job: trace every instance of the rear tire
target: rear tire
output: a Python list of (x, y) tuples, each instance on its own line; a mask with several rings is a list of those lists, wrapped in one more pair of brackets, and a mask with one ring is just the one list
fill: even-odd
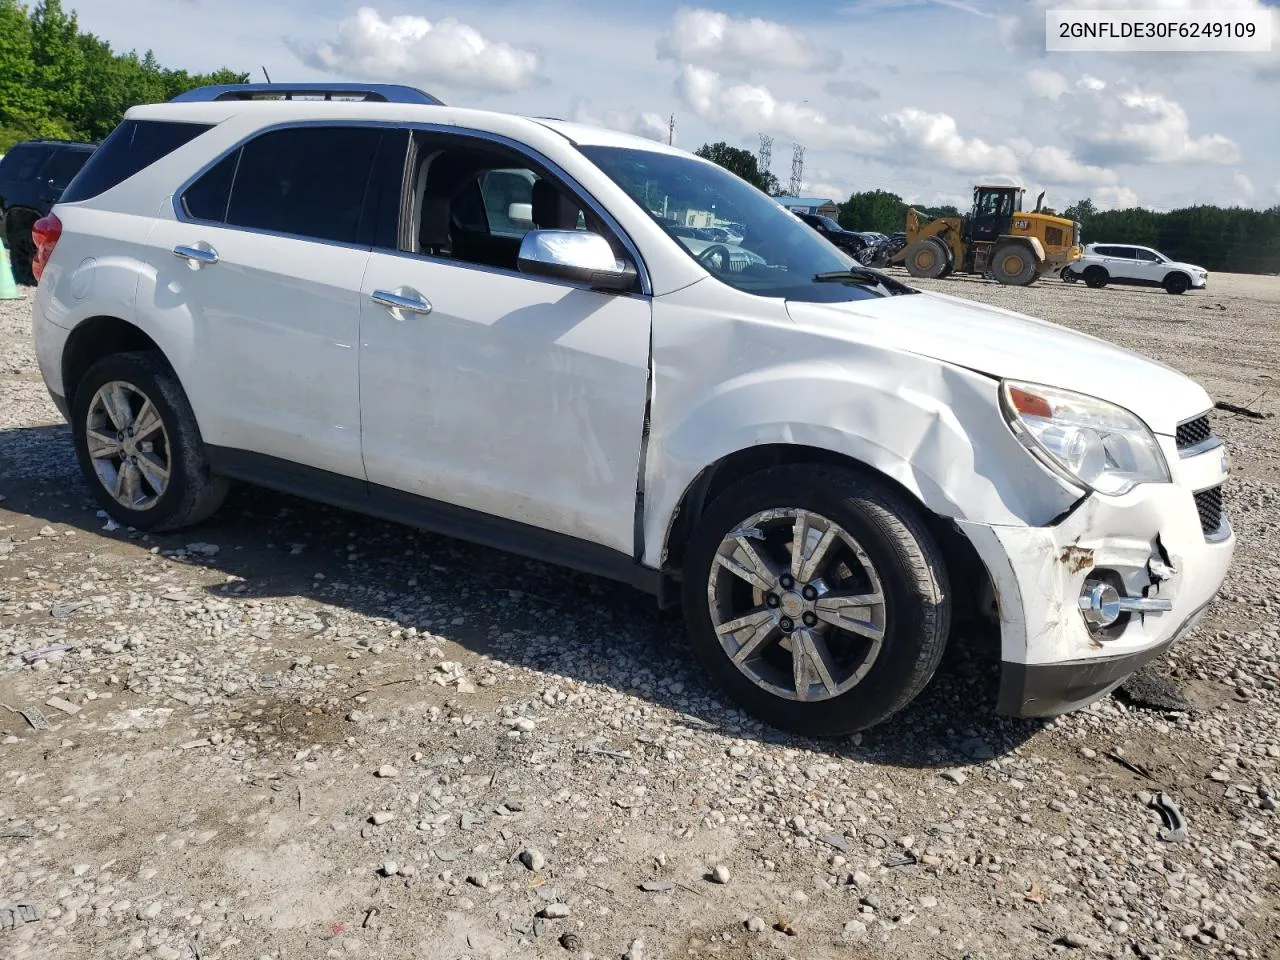
[(910, 275), (916, 278), (938, 279), (947, 274), (951, 259), (950, 250), (943, 242), (933, 237), (929, 237), (912, 244), (907, 250), (905, 256), (905, 264)]
[(1104, 268), (1097, 266), (1090, 266), (1083, 272), (1083, 278), (1086, 284), (1089, 288), (1098, 289), (1105, 287), (1109, 281), (1109, 274)]
[(1183, 294), (1192, 286), (1189, 278), (1186, 274), (1180, 273), (1172, 273), (1165, 278), (1163, 285), (1167, 293), (1171, 295), (1179, 295)]
[[(913, 700), (931, 680), (943, 653), (949, 631), (951, 606), (948, 576), (940, 550), (915, 508), (880, 480), (833, 465), (778, 466), (748, 477), (722, 493), (701, 516), (688, 546), (684, 567), (683, 611), (692, 647), (703, 666), (732, 699), (761, 721), (802, 735), (820, 737), (844, 735), (881, 723)], [(749, 550), (764, 563), (767, 591), (733, 569), (753, 562)], [(805, 549), (793, 557), (797, 530)]]
[(161, 354), (152, 350), (109, 355), (93, 364), (75, 388), (71, 421), (77, 457), (87, 483), (109, 516), (121, 524), (146, 531), (173, 530), (199, 523), (213, 514), (223, 502), (228, 488), (227, 480), (212, 473), (193, 412), (178, 379)]
[(31, 234), (31, 229), (35, 222), (35, 218), (28, 214), (20, 213), (14, 215), (6, 224), (5, 244), (8, 251), (10, 266), (15, 282), (22, 285), (33, 286), (37, 282), (31, 266), (36, 249)]
[(991, 273), (1000, 284), (1024, 286), (1034, 281), (1037, 275), (1037, 264), (1034, 255), (1026, 245), (1018, 243), (1008, 243), (995, 250), (990, 263)]

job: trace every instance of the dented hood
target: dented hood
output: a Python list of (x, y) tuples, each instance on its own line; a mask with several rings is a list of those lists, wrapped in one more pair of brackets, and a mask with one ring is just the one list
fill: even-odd
[(1177, 423), (1208, 410), (1213, 404), (1202, 386), (1172, 368), (1108, 342), (1046, 321), (947, 295), (922, 293), (835, 303), (787, 302), (790, 315), (800, 325), (830, 329), (870, 344), (924, 356), (999, 378), (1017, 379), (1072, 390), (1117, 404), (1140, 416), (1155, 433), (1174, 435)]

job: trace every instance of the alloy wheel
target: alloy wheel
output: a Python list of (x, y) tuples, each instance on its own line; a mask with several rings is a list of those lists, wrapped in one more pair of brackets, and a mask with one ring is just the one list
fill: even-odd
[(147, 510), (155, 505), (167, 489), (171, 476), (170, 447), (167, 431), (157, 408), (141, 389), (130, 383), (118, 380), (106, 383), (97, 390), (89, 405), (86, 422), (86, 445), (94, 470), (103, 487), (120, 505), (135, 511)]

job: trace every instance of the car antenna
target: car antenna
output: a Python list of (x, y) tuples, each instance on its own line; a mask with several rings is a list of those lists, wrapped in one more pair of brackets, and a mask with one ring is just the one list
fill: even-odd
[(267, 83), (271, 83), (269, 75), (264, 64), (262, 68)]

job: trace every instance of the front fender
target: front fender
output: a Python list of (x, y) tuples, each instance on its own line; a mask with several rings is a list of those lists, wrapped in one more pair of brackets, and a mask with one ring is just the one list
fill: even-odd
[[(985, 375), (913, 354), (834, 340), (792, 324), (785, 329), (786, 361), (757, 366), (751, 358), (777, 356), (781, 351), (759, 348), (690, 321), (666, 344), (668, 328), (656, 329), (654, 402), (645, 485), (645, 564), (658, 567), (677, 507), (700, 474), (728, 455), (764, 444), (790, 444), (814, 447), (848, 457), (896, 481), (935, 515), (985, 524), (1044, 524), (1068, 508), (1078, 495), (1031, 458), (1009, 430), (998, 408), (997, 382)], [(763, 324), (735, 324), (739, 337), (774, 339), (781, 331)]]

